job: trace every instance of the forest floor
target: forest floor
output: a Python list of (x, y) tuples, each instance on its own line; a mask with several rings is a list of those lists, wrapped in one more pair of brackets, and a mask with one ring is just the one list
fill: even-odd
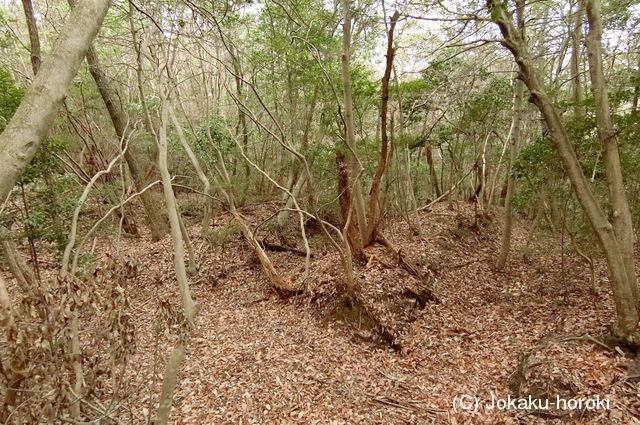
[[(187, 357), (181, 371), (171, 422), (182, 424), (640, 424), (640, 394), (637, 380), (628, 378), (629, 355), (596, 344), (614, 318), (613, 304), (603, 262), (595, 262), (595, 284), (588, 264), (574, 253), (559, 254), (560, 239), (546, 235), (532, 244), (532, 254), (526, 260), (522, 253), (528, 229), (519, 223), (515, 224), (511, 259), (504, 273), (493, 270), (499, 246), (499, 219), (478, 220), (470, 203), (443, 204), (411, 216), (411, 226), (405, 221), (387, 224), (385, 234), (427, 277), (422, 281), (409, 275), (386, 248), (378, 245), (367, 249), (368, 265), (360, 267), (358, 295), (367, 311), (354, 318), (341, 302), (342, 276), (338, 256), (316, 236), (310, 237), (315, 250), (304, 294), (282, 301), (272, 290), (240, 235), (221, 246), (213, 246), (200, 236), (198, 225), (190, 227), (200, 262), (199, 274), (191, 279), (193, 296), (200, 307), (197, 323), (188, 342)], [(154, 332), (160, 299), (179, 309), (169, 238), (156, 242), (127, 238), (121, 251), (139, 259), (138, 276), (130, 285), (139, 346), (129, 366), (127, 396), (118, 415), (124, 423), (145, 423), (156, 399), (162, 372), (171, 349), (171, 340)], [(278, 271), (293, 282), (304, 275), (304, 258), (289, 252), (269, 252)], [(553, 401), (548, 410), (491, 409), (491, 400), (532, 396)], [(608, 409), (554, 409), (557, 396), (563, 399), (608, 399)], [(421, 306), (407, 291), (430, 287), (439, 300)], [(453, 402), (463, 396), (466, 404), (478, 396), (479, 409), (466, 411)], [(256, 223), (270, 212), (248, 208), (242, 211)], [(376, 336), (381, 328), (392, 337), (393, 346)], [(227, 215), (215, 218), (217, 228), (230, 221)], [(100, 241), (97, 252), (111, 250), (107, 241)]]

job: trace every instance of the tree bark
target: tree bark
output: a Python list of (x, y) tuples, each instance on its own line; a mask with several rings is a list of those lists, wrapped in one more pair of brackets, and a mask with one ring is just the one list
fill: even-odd
[(635, 75), (634, 92), (632, 101), (632, 105), (631, 112), (635, 114), (637, 112), (640, 95), (640, 59), (639, 57)]
[(30, 43), (30, 58), (34, 75), (35, 76), (37, 74), (41, 64), (41, 52), (39, 35), (33, 7), (31, 0), (22, 0), (23, 7), (29, 35)]
[(343, 10), (344, 15), (343, 30), (342, 55), (341, 54), (344, 107), (345, 141), (350, 152), (349, 157), (350, 184), (348, 185), (348, 189), (351, 193), (351, 207), (354, 211), (350, 226), (356, 226), (359, 237), (354, 241), (350, 241), (356, 244), (351, 246), (354, 257), (359, 258), (363, 258), (363, 243), (366, 239), (366, 221), (364, 200), (360, 183), (361, 166), (357, 157), (357, 151), (353, 115), (353, 104), (350, 71), (351, 24), (351, 0), (342, 0)]
[(571, 45), (572, 47), (570, 65), (571, 63), (571, 83), (573, 107), (575, 116), (584, 116), (584, 107), (581, 105), (583, 96), (580, 74), (580, 59), (582, 32), (582, 26), (584, 15), (584, 8), (581, 7), (580, 2), (578, 2), (577, 9), (574, 14), (574, 27), (571, 33)]
[(162, 99), (161, 112), (161, 124), (157, 140), (159, 156), (158, 155), (159, 170), (161, 175), (163, 190), (169, 218), (174, 254), (174, 266), (185, 317), (189, 323), (193, 323), (197, 312), (196, 306), (192, 299), (188, 282), (187, 272), (185, 264), (185, 254), (182, 230), (180, 224), (180, 218), (168, 168), (167, 153), (167, 140), (166, 133), (168, 121), (168, 108), (166, 104), (166, 99)]
[(617, 320), (614, 332), (623, 337), (631, 337), (637, 327), (638, 317), (634, 294), (635, 290), (630, 282), (621, 244), (611, 224), (595, 198), (581, 167), (564, 125), (557, 110), (540, 82), (530, 54), (524, 40), (513, 24), (511, 15), (507, 11), (504, 5), (494, 0), (488, 0), (487, 4), (493, 21), (498, 25), (503, 37), (502, 43), (513, 55), (519, 68), (519, 77), (526, 85), (531, 93), (530, 100), (539, 109), (548, 130), (548, 136), (556, 148), (578, 199), (595, 232), (606, 258), (612, 282), (612, 287), (616, 306)]
[(25, 375), (21, 371), (27, 368), (23, 361), (15, 352), (15, 339), (14, 318), (12, 308), (11, 299), (7, 291), (5, 279), (0, 275), (0, 328), (1, 332), (4, 336), (2, 339), (3, 344), (6, 348), (5, 354), (9, 364), (6, 368), (0, 363), (0, 371), (4, 376), (4, 383), (5, 387), (4, 396), (0, 405), (0, 419), (1, 423), (8, 423), (8, 419), (14, 413), (20, 391), (21, 382), (25, 379)]
[(211, 222), (212, 214), (211, 203), (209, 198), (211, 191), (211, 184), (206, 174), (200, 165), (200, 163), (187, 140), (183, 130), (172, 109), (170, 109), (169, 113), (177, 133), (179, 140), (198, 176), (203, 185), (203, 193), (207, 198), (205, 202), (205, 209), (202, 222), (202, 234), (204, 235), (209, 229)]
[[(284, 199), (286, 203), (285, 209), (280, 211), (277, 217), (277, 221), (280, 226), (285, 224), (290, 214), (289, 209), (294, 205), (294, 197), (297, 198), (303, 186), (307, 180), (304, 169), (298, 170), (298, 175), (291, 191), (293, 195), (293, 198), (285, 194)], [(307, 153), (309, 138), (313, 122), (314, 114), (318, 102), (319, 92), (319, 86), (315, 85), (310, 105), (305, 118), (305, 121), (300, 150), (303, 155)]]
[(606, 82), (603, 68), (602, 35), (602, 25), (600, 0), (583, 0), (589, 25), (586, 42), (591, 83), (591, 90), (594, 97), (597, 134), (601, 144), (603, 160), (606, 172), (606, 178), (612, 210), (611, 219), (615, 236), (619, 243), (629, 283), (633, 291), (634, 303), (638, 302), (638, 294), (634, 263), (634, 237), (632, 218), (626, 193), (623, 182), (622, 169), (618, 150), (617, 133), (613, 126)]
[(381, 101), (380, 114), (381, 148), (376, 172), (374, 176), (370, 193), (369, 204), (369, 208), (367, 214), (367, 224), (366, 237), (364, 241), (364, 246), (369, 246), (375, 242), (379, 219), (382, 214), (382, 204), (379, 212), (379, 197), (381, 182), (386, 169), (388, 154), (388, 145), (387, 118), (389, 94), (389, 83), (393, 66), (393, 62), (395, 54), (395, 49), (393, 43), (394, 30), (400, 15), (396, 10), (390, 20), (390, 26), (388, 31), (386, 61), (385, 71), (381, 83)]
[(0, 245), (9, 269), (16, 279), (18, 285), (24, 294), (33, 295), (34, 291), (38, 284), (36, 277), (31, 269), (20, 253), (11, 239), (11, 235), (7, 228), (3, 226), (0, 226)]
[(439, 186), (438, 179), (433, 161), (433, 152), (432, 145), (428, 139), (425, 143), (425, 148), (426, 158), (429, 170), (430, 178), (430, 183), (434, 191), (436, 198), (441, 197), (441, 191)]
[(60, 104), (64, 97), (68, 86), (77, 72), (90, 44), (100, 27), (110, 3), (109, 0), (85, 0), (73, 10), (54, 45), (50, 54), (42, 64), (32, 84), (28, 89), (20, 105), (0, 137), (0, 202), (6, 201), (15, 183), (35, 154), (42, 141), (46, 137)]
[[(507, 187), (504, 205), (504, 216), (501, 243), (501, 247), (496, 266), (497, 270), (503, 270), (506, 264), (510, 250), (511, 243), (512, 223), (512, 199), (515, 188), (515, 178), (513, 177), (512, 168), (516, 160), (518, 143), (520, 142), (523, 112), (524, 83), (517, 79), (513, 82), (515, 91), (513, 110), (513, 126), (509, 143), (509, 160), (506, 172), (506, 187)], [(517, 0), (517, 16), (518, 26), (522, 39), (525, 39), (524, 8), (524, 0)]]
[[(234, 71), (234, 76), (236, 87), (236, 95), (238, 99), (243, 99), (244, 95), (243, 84), (243, 71), (241, 65), (240, 58), (237, 56), (234, 48), (230, 46), (228, 50), (231, 55), (231, 60)], [(238, 108), (238, 122), (236, 128), (236, 134), (241, 134), (242, 146), (245, 152), (247, 152), (248, 146), (248, 140), (249, 132), (245, 112), (242, 108)], [(245, 162), (244, 167), (245, 179), (249, 179), (250, 175), (250, 166)]]
[[(126, 138), (126, 123), (127, 119), (118, 104), (110, 88), (110, 84), (109, 79), (102, 69), (94, 47), (90, 46), (86, 57), (90, 72), (97, 86), (108, 112), (117, 136), (121, 139)], [(151, 232), (152, 238), (154, 241), (162, 238), (168, 231), (168, 224), (166, 219), (162, 212), (159, 201), (155, 199), (151, 191), (145, 191), (140, 196), (147, 220), (147, 224)], [(124, 157), (136, 190), (141, 191), (147, 183), (138, 161), (138, 160), (132, 151), (128, 149), (125, 153)]]
[(170, 414), (177, 382), (177, 376), (184, 361), (186, 353), (185, 343), (182, 336), (174, 347), (174, 348), (165, 368), (161, 392), (155, 419), (152, 421), (153, 425), (167, 425)]
[(279, 212), (277, 218), (277, 222), (280, 227), (285, 225), (290, 214), (290, 210), (294, 204), (294, 198), (298, 197), (306, 181), (306, 175), (302, 170), (298, 175), (298, 177), (294, 185), (291, 189), (292, 196), (287, 195), (285, 207), (282, 211)]
[(362, 246), (359, 233), (358, 234), (357, 217), (353, 216), (351, 193), (349, 186), (349, 179), (347, 163), (344, 153), (338, 150), (335, 157), (337, 180), (338, 198), (341, 214), (344, 224), (349, 224), (345, 230), (346, 234), (346, 238), (353, 256), (360, 255), (359, 259), (362, 259), (363, 253), (361, 249), (358, 253), (353, 251), (354, 247)]

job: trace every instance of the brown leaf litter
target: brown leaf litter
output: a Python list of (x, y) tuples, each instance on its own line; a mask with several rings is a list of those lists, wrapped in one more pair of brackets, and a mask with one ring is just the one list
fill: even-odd
[[(194, 298), (201, 308), (190, 338), (171, 417), (175, 424), (639, 424), (640, 412), (638, 381), (627, 378), (626, 366), (629, 360), (624, 353), (606, 350), (583, 336), (604, 334), (615, 315), (604, 264), (597, 261), (595, 288), (590, 285), (590, 269), (575, 255), (566, 253), (563, 275), (559, 253), (546, 247), (559, 244), (545, 236), (544, 249), (525, 262), (517, 249), (525, 243), (526, 231), (517, 224), (514, 229), (512, 254), (506, 272), (496, 272), (492, 266), (499, 248), (499, 226), (476, 218), (472, 207), (462, 203), (452, 209), (444, 204), (412, 216), (414, 232), (404, 222), (390, 223), (383, 232), (427, 277), (421, 281), (397, 266), (397, 260), (384, 246), (376, 245), (366, 250), (370, 261), (358, 270), (358, 294), (369, 316), (392, 336), (396, 350), (377, 337), (379, 329), (367, 325), (367, 318), (341, 316), (342, 273), (337, 255), (323, 248), (315, 249), (305, 294), (283, 301), (274, 295), (240, 235), (230, 236), (223, 245), (211, 245), (199, 235), (199, 226), (191, 226), (192, 240), (197, 249), (200, 271), (190, 279)], [(162, 371), (174, 337), (157, 334), (154, 325), (161, 300), (179, 309), (169, 238), (157, 243), (146, 240), (124, 240), (120, 254), (138, 258), (138, 277), (129, 285), (138, 339), (136, 352), (128, 367), (126, 397), (114, 415), (124, 423), (146, 423), (156, 401)], [(480, 409), (476, 413), (453, 408), (455, 396), (472, 395), (487, 403), (492, 397), (525, 396), (535, 393), (539, 396), (588, 397), (599, 395), (610, 399), (610, 410), (550, 411)], [(288, 278), (302, 276), (305, 259), (290, 251), (269, 252), (277, 270)], [(411, 294), (429, 286), (439, 302), (421, 302)], [(216, 226), (225, 226), (229, 217), (216, 217)], [(311, 246), (320, 247), (319, 235), (313, 237)]]

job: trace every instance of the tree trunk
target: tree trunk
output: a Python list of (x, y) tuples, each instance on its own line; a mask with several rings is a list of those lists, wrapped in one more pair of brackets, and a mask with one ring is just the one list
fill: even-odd
[(158, 160), (167, 211), (169, 217), (170, 227), (174, 253), (174, 266), (185, 317), (188, 322), (192, 323), (196, 315), (196, 306), (192, 299), (188, 283), (187, 272), (185, 264), (185, 254), (182, 230), (180, 224), (180, 218), (168, 168), (167, 153), (167, 143), (166, 132), (168, 120), (168, 108), (166, 104), (166, 99), (162, 99), (161, 112), (161, 125), (157, 140), (158, 149), (159, 155)]
[(50, 54), (42, 64), (33, 82), (27, 91), (20, 105), (0, 137), (0, 202), (5, 202), (15, 183), (35, 154), (42, 141), (46, 136), (64, 97), (68, 86), (77, 72), (86, 53), (101, 24), (110, 3), (109, 0), (86, 0), (73, 10), (54, 45)]
[(362, 190), (360, 186), (360, 175), (362, 170), (357, 155), (353, 115), (353, 105), (350, 69), (351, 27), (351, 0), (342, 0), (344, 12), (343, 34), (342, 53), (341, 57), (342, 67), (342, 76), (344, 101), (345, 142), (350, 152), (349, 157), (350, 184), (348, 185), (351, 193), (351, 207), (354, 211), (350, 226), (356, 226), (359, 236), (356, 241), (349, 241), (357, 244), (351, 246), (354, 257), (359, 258), (363, 258), (363, 243), (366, 239), (366, 221), (364, 201)]
[(31, 0), (22, 0), (23, 7), (29, 35), (30, 43), (30, 58), (34, 75), (35, 76), (38, 72), (41, 62), (41, 51), (38, 30), (32, 3)]
[(514, 81), (516, 93), (513, 108), (514, 118), (514, 126), (512, 135), (509, 141), (509, 159), (506, 174), (506, 193), (504, 203), (504, 215), (500, 251), (496, 265), (497, 270), (503, 270), (509, 255), (511, 244), (512, 222), (512, 200), (515, 189), (515, 179), (512, 172), (512, 168), (516, 161), (517, 157), (517, 149), (520, 139), (523, 111), (523, 100), (524, 84), (519, 80)]
[(432, 145), (428, 139), (425, 143), (426, 158), (429, 170), (430, 178), (430, 183), (434, 191), (436, 199), (441, 196), (441, 191), (439, 186), (438, 179), (433, 161), (433, 152)]
[(335, 159), (336, 163), (337, 184), (338, 192), (338, 198), (343, 224), (348, 226), (345, 230), (347, 240), (353, 256), (360, 260), (364, 259), (364, 255), (362, 250), (355, 252), (353, 247), (362, 247), (362, 243), (358, 232), (357, 217), (354, 217), (352, 206), (352, 197), (349, 185), (349, 180), (347, 162), (344, 153), (337, 151)]
[(381, 182), (386, 169), (388, 154), (388, 147), (387, 118), (389, 94), (389, 85), (395, 52), (393, 45), (393, 37), (396, 24), (400, 14), (396, 11), (391, 18), (387, 41), (386, 65), (384, 74), (381, 83), (381, 101), (380, 114), (381, 148), (377, 168), (374, 176), (370, 193), (369, 204), (369, 208), (367, 214), (367, 223), (366, 236), (363, 242), (364, 246), (368, 246), (374, 243), (376, 239), (376, 234), (383, 208), (381, 204), (378, 212), (380, 198), (379, 197)]
[(591, 89), (595, 102), (595, 111), (597, 132), (602, 148), (602, 156), (606, 171), (606, 178), (612, 210), (611, 217), (615, 237), (619, 242), (629, 284), (633, 290), (634, 302), (638, 302), (638, 294), (634, 263), (634, 234), (631, 214), (627, 197), (623, 182), (622, 169), (619, 155), (616, 131), (613, 126), (602, 59), (602, 28), (600, 0), (584, 0), (589, 27), (586, 39), (591, 85)]
[(578, 1), (577, 8), (574, 14), (574, 27), (571, 36), (571, 43), (572, 47), (570, 64), (571, 66), (571, 83), (573, 107), (575, 116), (584, 116), (584, 108), (581, 104), (583, 95), (580, 74), (580, 45), (582, 37), (582, 25), (584, 14), (584, 10)]
[(9, 423), (8, 420), (15, 411), (15, 407), (17, 403), (21, 388), (21, 383), (25, 378), (23, 370), (26, 366), (20, 356), (16, 355), (15, 351), (16, 345), (13, 340), (15, 339), (14, 319), (12, 309), (11, 300), (7, 290), (4, 278), (0, 275), (0, 329), (4, 337), (2, 342), (6, 349), (3, 355), (3, 362), (7, 361), (12, 364), (6, 368), (0, 363), (0, 373), (3, 373), (5, 386), (4, 397), (0, 406), (0, 423)]
[(211, 203), (210, 201), (211, 185), (209, 179), (201, 166), (195, 154), (191, 148), (187, 140), (183, 130), (172, 109), (170, 111), (171, 119), (177, 132), (178, 138), (190, 161), (203, 185), (203, 192), (206, 197), (205, 205), (205, 209), (202, 222), (202, 234), (204, 235), (209, 229), (211, 223), (212, 215)]
[(186, 353), (185, 342), (181, 336), (174, 348), (165, 368), (161, 393), (159, 399), (158, 407), (155, 418), (152, 423), (154, 425), (166, 425), (168, 422), (173, 401), (175, 390), (177, 383), (177, 376), (184, 361)]
[[(512, 199), (515, 188), (515, 178), (513, 177), (512, 168), (516, 160), (518, 143), (520, 142), (523, 112), (524, 83), (517, 79), (513, 82), (515, 91), (513, 109), (513, 125), (509, 142), (509, 160), (506, 172), (506, 187), (507, 187), (504, 205), (504, 216), (501, 241), (501, 247), (496, 266), (497, 270), (503, 270), (505, 266), (509, 253), (511, 244), (512, 220)], [(517, 0), (517, 13), (518, 29), (522, 38), (525, 39), (524, 8), (524, 0)]]
[(632, 102), (632, 107), (631, 112), (635, 114), (637, 112), (640, 95), (640, 59), (639, 59), (635, 74), (634, 92)]
[(294, 185), (291, 189), (292, 196), (287, 195), (285, 207), (282, 211), (279, 212), (277, 218), (277, 222), (279, 226), (284, 226), (286, 223), (290, 214), (290, 210), (294, 205), (294, 198), (298, 197), (306, 181), (306, 175), (302, 170), (298, 175), (298, 177)]
[(3, 226), (0, 226), (0, 245), (9, 269), (15, 278), (20, 288), (24, 294), (33, 295), (35, 289), (38, 285), (36, 277), (32, 270), (22, 256), (11, 239), (11, 235), (7, 228)]
[[(234, 76), (236, 87), (236, 95), (241, 101), (244, 97), (243, 82), (242, 83), (243, 73), (240, 62), (240, 58), (236, 55), (233, 48), (228, 50), (233, 54), (231, 60), (234, 71)], [(246, 153), (248, 149), (248, 129), (245, 112), (240, 108), (238, 108), (238, 122), (236, 128), (236, 134), (241, 134), (242, 146)], [(250, 174), (250, 168), (249, 164), (245, 163), (244, 166), (245, 179), (249, 180)]]
[(176, 202), (177, 215), (179, 220), (180, 229), (184, 243), (186, 246), (188, 254), (188, 265), (187, 272), (189, 276), (195, 276), (198, 271), (197, 259), (196, 258), (195, 249), (188, 234), (188, 231), (186, 226), (181, 212), (178, 203)]
[[(86, 57), (90, 72), (97, 86), (108, 112), (117, 136), (122, 139), (125, 137), (127, 117), (123, 113), (121, 109), (118, 105), (110, 88), (110, 83), (108, 78), (101, 68), (97, 55), (93, 46), (88, 49)], [(154, 241), (162, 238), (168, 231), (168, 224), (166, 219), (162, 212), (161, 203), (155, 199), (151, 191), (145, 191), (140, 197), (146, 215), (147, 223)], [(147, 183), (144, 174), (141, 170), (137, 159), (132, 151), (129, 148), (125, 153), (124, 157), (126, 162), (137, 192), (143, 189)]]
[[(624, 250), (604, 212), (596, 200), (582, 169), (559, 114), (538, 78), (537, 71), (533, 66), (533, 61), (524, 40), (513, 24), (511, 16), (506, 10), (504, 5), (493, 0), (488, 0), (487, 4), (493, 21), (497, 24), (504, 38), (501, 42), (513, 55), (519, 68), (519, 78), (526, 84), (531, 94), (530, 100), (539, 109), (548, 130), (548, 135), (555, 146), (578, 199), (594, 230), (605, 255), (611, 277), (617, 316), (617, 321), (614, 332), (623, 337), (631, 337), (638, 325), (638, 315), (634, 296), (635, 290), (630, 280), (624, 257)], [(615, 147), (615, 138), (612, 142)]]

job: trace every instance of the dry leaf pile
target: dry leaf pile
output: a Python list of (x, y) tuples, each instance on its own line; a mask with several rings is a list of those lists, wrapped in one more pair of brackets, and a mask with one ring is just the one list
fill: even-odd
[[(398, 266), (396, 257), (379, 244), (366, 250), (370, 261), (358, 269), (358, 295), (364, 307), (362, 311), (341, 309), (342, 275), (338, 256), (324, 248), (319, 235), (311, 238), (314, 254), (304, 294), (283, 301), (274, 295), (240, 235), (228, 229), (229, 217), (217, 217), (212, 239), (201, 238), (197, 225), (191, 228), (201, 270), (191, 280), (193, 295), (200, 307), (196, 325), (191, 335), (172, 414), (174, 424), (639, 424), (640, 419), (638, 383), (627, 376), (628, 355), (603, 348), (589, 338), (604, 334), (614, 315), (605, 266), (596, 261), (596, 282), (592, 287), (589, 267), (570, 251), (562, 259), (556, 249), (560, 243), (546, 235), (534, 257), (525, 262), (518, 250), (524, 243), (527, 232), (517, 224), (514, 229), (513, 253), (505, 272), (496, 272), (492, 266), (499, 248), (499, 221), (477, 216), (471, 205), (439, 206), (410, 217), (411, 222), (389, 223), (383, 232), (424, 275), (420, 280)], [(126, 397), (113, 415), (125, 423), (145, 423), (153, 412), (162, 371), (175, 337), (157, 322), (170, 321), (171, 311), (179, 310), (169, 239), (156, 243), (131, 239), (119, 253), (137, 257), (138, 277), (129, 284), (132, 319), (136, 326), (137, 350), (128, 362)], [(581, 398), (599, 395), (610, 399), (610, 409), (595, 411), (537, 411), (481, 409), (472, 413), (453, 408), (454, 397), (469, 394), (487, 403), (493, 397), (534, 395)], [(304, 258), (289, 252), (268, 252), (280, 274), (296, 282), (304, 273)], [(422, 302), (414, 295), (425, 289), (432, 290), (438, 301)], [(99, 242), (101, 249), (110, 249), (106, 241)], [(392, 341), (380, 337), (381, 331), (389, 334)]]

